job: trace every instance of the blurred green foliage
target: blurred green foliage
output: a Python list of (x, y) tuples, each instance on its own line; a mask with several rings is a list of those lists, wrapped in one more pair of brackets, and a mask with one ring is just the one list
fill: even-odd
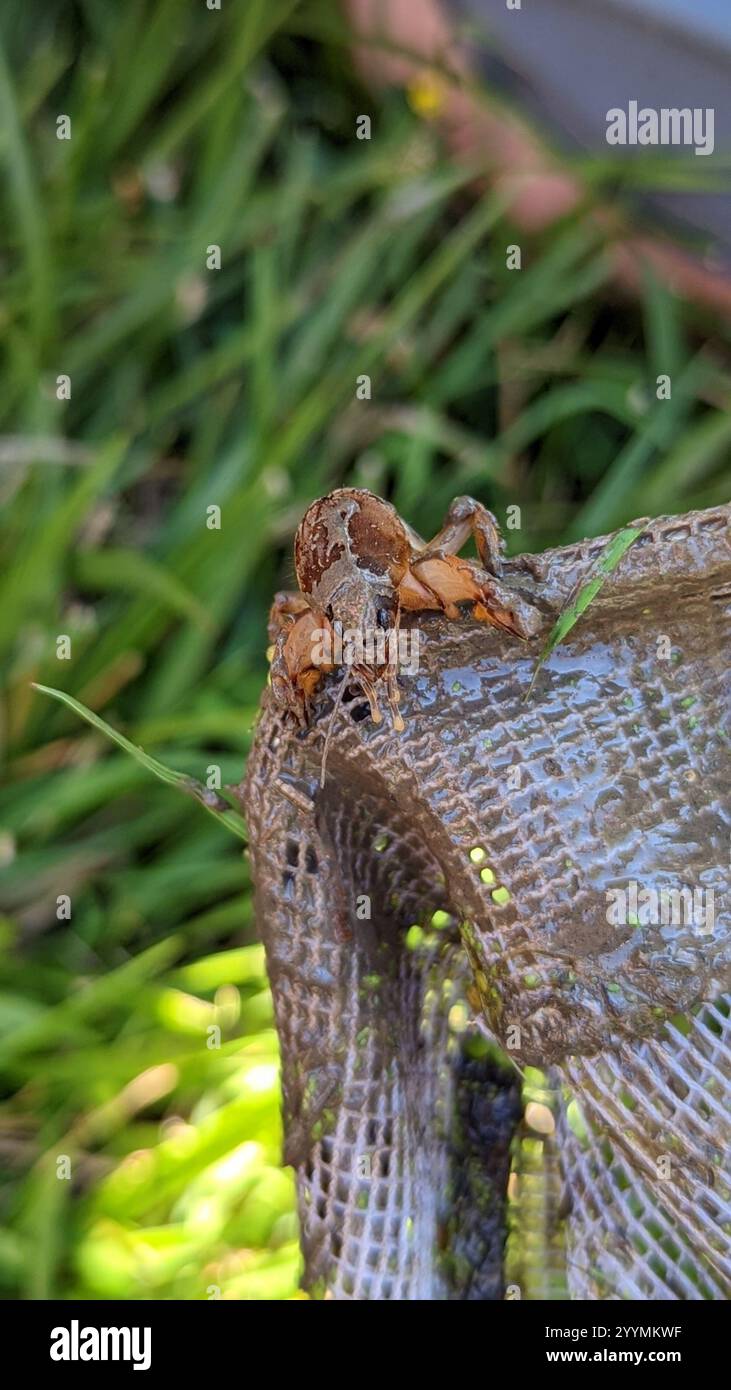
[[(0, 1293), (7, 1297), (285, 1298), (296, 1292), (299, 1267), (291, 1174), (281, 1164), (276, 1038), (261, 949), (254, 942), (248, 871), (235, 836), (72, 713), (31, 688), (34, 681), (66, 690), (164, 763), (204, 782), (215, 764), (225, 784), (239, 781), (265, 672), (266, 614), (274, 588), (291, 583), (290, 538), (307, 501), (347, 479), (385, 493), (421, 532), (433, 532), (453, 495), (472, 491), (499, 512), (518, 502), (523, 528), (507, 535), (515, 550), (609, 529), (635, 516), (726, 500), (731, 429), (728, 337), (650, 279), (637, 306), (617, 301), (601, 232), (582, 212), (524, 247), (521, 273), (507, 270), (505, 248), (518, 239), (493, 198), (471, 191), (471, 172), (447, 161), (434, 130), (398, 95), (374, 99), (357, 86), (332, 4), (253, 0), (212, 11), (184, 0), (5, 1), (0, 59), (3, 302), (0, 481), (3, 509), (0, 644), (5, 670), (0, 910)], [(672, 401), (655, 399), (657, 373), (673, 374)], [(356, 115), (372, 114), (373, 139), (354, 139)], [(372, 376), (372, 400), (355, 400), (356, 377)], [(57, 115), (71, 116), (71, 140), (56, 139)], [(209, 246), (221, 246), (221, 270), (206, 269)], [(71, 377), (71, 399), (56, 398), (58, 375)], [(59, 894), (71, 897), (71, 920), (56, 915)], [(221, 529), (206, 526), (208, 506), (221, 507)], [(70, 660), (57, 657), (58, 636), (70, 637)]]

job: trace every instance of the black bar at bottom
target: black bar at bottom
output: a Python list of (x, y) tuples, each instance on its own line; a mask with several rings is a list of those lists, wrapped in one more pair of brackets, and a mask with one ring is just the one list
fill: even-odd
[[(6, 1302), (0, 1309), (0, 1337), (10, 1357), (15, 1349), (24, 1372), (44, 1372), (44, 1385), (70, 1372), (80, 1381), (97, 1373), (157, 1378), (181, 1372), (188, 1382), (197, 1373), (216, 1376), (219, 1384), (233, 1375), (262, 1374), (268, 1357), (279, 1375), (289, 1359), (299, 1374), (308, 1364), (323, 1371), (323, 1323), (337, 1335), (330, 1352), (336, 1356), (338, 1323), (333, 1309), (319, 1311), (302, 1299), (298, 1312), (282, 1304), (212, 1302)], [(476, 1323), (459, 1324), (457, 1334), (463, 1355), (472, 1347), (480, 1361), (499, 1349), (500, 1359), (522, 1372), (538, 1368), (542, 1373), (603, 1366), (633, 1369), (656, 1366), (699, 1370), (724, 1349), (728, 1310), (723, 1303), (542, 1303), (510, 1301), (483, 1304)], [(389, 1324), (389, 1346), (396, 1333), (412, 1379), (415, 1359), (430, 1348), (438, 1331), (431, 1316), (425, 1328)], [(364, 1345), (363, 1363), (372, 1374), (388, 1370), (392, 1355), (370, 1338)], [(454, 1325), (449, 1322), (451, 1352), (455, 1352)]]

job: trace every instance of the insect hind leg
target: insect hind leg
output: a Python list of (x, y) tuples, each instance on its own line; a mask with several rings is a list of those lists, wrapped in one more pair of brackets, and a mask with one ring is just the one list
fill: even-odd
[(491, 512), (473, 497), (461, 496), (453, 500), (447, 512), (441, 529), (420, 553), (419, 559), (457, 554), (470, 536), (474, 536), (480, 562), (489, 574), (499, 577), (502, 572), (502, 554), (504, 546), (497, 521)]

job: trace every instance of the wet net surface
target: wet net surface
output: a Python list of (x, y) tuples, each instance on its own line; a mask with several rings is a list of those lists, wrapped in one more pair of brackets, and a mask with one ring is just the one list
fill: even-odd
[[(651, 524), (524, 699), (541, 640), (527, 648), (471, 622), (424, 617), (418, 675), (401, 677), (404, 734), (373, 725), (357, 692), (346, 698), (335, 723), (324, 789), (319, 784), (323, 740), (337, 679), (324, 688), (311, 728), (297, 734), (265, 696), (245, 789), (259, 924), (265, 944), (281, 1043), (287, 1159), (295, 1165), (307, 1288), (338, 1299), (502, 1298), (506, 1281), (505, 1236), (512, 1208), (523, 1230), (521, 1295), (531, 1296), (531, 1265), (560, 1264), (553, 1288), (579, 1298), (726, 1298), (731, 1291), (729, 1177), (729, 862), (728, 651), (731, 569), (727, 508)], [(592, 542), (512, 563), (508, 579), (543, 607), (549, 624), (604, 546)], [(516, 1143), (524, 1129), (519, 1071), (527, 1066), (542, 1069), (555, 1101), (557, 1130), (544, 1147), (533, 1187), (515, 1174)], [(658, 894), (687, 886), (713, 892), (713, 918), (664, 922), (658, 910), (608, 922), (607, 901), (630, 884)]]

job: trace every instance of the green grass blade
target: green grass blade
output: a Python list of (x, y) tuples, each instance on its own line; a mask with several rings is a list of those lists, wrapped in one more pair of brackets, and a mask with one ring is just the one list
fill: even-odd
[[(187, 775), (173, 770), (132, 743), (123, 735), (69, 694), (37, 683), (32, 683), (35, 689), (61, 702), (116, 744), (161, 781), (197, 799), (207, 812), (243, 841), (247, 839), (245, 827), (240, 817), (231, 810), (222, 810), (209, 802), (218, 794), (210, 792), (194, 779)], [(223, 803), (223, 798), (218, 797), (218, 801)]]
[(615, 570), (625, 553), (643, 531), (644, 527), (627, 527), (613, 537), (595, 567), (593, 575), (582, 584), (576, 595), (568, 604), (555, 623), (536, 664), (525, 700), (531, 696), (538, 675), (547, 658), (572, 629), (581, 615), (585, 612), (603, 586), (608, 576)]

